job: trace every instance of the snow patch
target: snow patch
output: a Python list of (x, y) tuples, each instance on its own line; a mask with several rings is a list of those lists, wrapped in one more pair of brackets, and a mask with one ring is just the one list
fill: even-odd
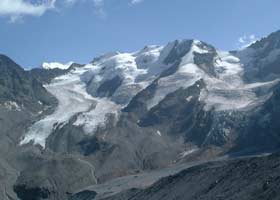
[(156, 132), (157, 135), (162, 136), (161, 132), (158, 130)]
[(45, 69), (49, 70), (52, 69), (57, 69), (55, 68), (65, 70), (69, 68), (73, 63), (74, 62), (69, 62), (64, 64), (57, 62), (51, 62), (49, 63), (45, 62), (42, 64), (42, 68)]
[(199, 150), (196, 148), (193, 149), (190, 149), (185, 151), (181, 153), (180, 154), (181, 158), (183, 158)]
[(19, 106), (16, 102), (12, 101), (7, 101), (3, 103), (2, 106), (3, 106), (7, 109), (10, 110), (19, 111), (23, 110), (21, 108), (21, 106)]
[(190, 102), (191, 101), (193, 97), (191, 96), (190, 96), (186, 98), (186, 101)]

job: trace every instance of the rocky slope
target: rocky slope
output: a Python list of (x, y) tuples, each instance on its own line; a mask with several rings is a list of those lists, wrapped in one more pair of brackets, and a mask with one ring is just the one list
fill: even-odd
[[(148, 188), (144, 189), (131, 189), (111, 197), (105, 198), (107, 200), (159, 200), (192, 200), (196, 199), (207, 200), (225, 199), (230, 200), (234, 199), (247, 200), (275, 200), (280, 198), (280, 178), (279, 174), (280, 170), (280, 154), (275, 154), (267, 157), (263, 157), (240, 159), (230, 161), (209, 163), (189, 168), (173, 176), (170, 176), (162, 179)], [(74, 200), (82, 200), (81, 196), (76, 196)], [(84, 200), (92, 200), (95, 198), (84, 198)]]

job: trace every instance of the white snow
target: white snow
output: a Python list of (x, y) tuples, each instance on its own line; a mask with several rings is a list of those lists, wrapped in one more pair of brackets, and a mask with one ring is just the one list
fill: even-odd
[(142, 68), (146, 69), (147, 68), (152, 68), (149, 66), (153, 63), (159, 62), (158, 61), (158, 60), (162, 51), (163, 47), (161, 46), (151, 45), (153, 46), (148, 46), (143, 49), (140, 51), (135, 53), (134, 55), (136, 58), (135, 60), (137, 64), (138, 68)]
[(158, 130), (156, 132), (157, 135), (162, 136), (161, 132)]
[(42, 64), (42, 68), (50, 70), (48, 69), (54, 69), (56, 68), (65, 70), (69, 68), (73, 63), (74, 62), (69, 62), (64, 64), (57, 62), (51, 62), (49, 63), (45, 62)]
[(183, 158), (199, 150), (196, 148), (192, 149), (190, 149), (185, 151), (180, 154), (181, 158)]
[(0, 104), (1, 105), (5, 107), (5, 108), (9, 110), (20, 111), (22, 110), (21, 106), (19, 106), (16, 102), (12, 101), (7, 101), (2, 104)]
[(197, 40), (194, 40), (193, 43), (192, 51), (200, 54), (204, 54), (209, 52), (208, 49), (199, 47), (197, 46), (201, 46), (202, 42), (201, 44), (201, 41)]
[(194, 96), (190, 96), (186, 98), (186, 101), (190, 102), (193, 97)]

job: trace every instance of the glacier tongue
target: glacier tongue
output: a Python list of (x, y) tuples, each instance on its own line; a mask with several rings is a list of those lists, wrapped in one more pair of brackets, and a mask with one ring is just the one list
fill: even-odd
[[(40, 145), (44, 148), (47, 139), (54, 129), (66, 123), (75, 115), (81, 113), (86, 113), (83, 115), (79, 116), (75, 124), (73, 125), (81, 126), (85, 125), (85, 130), (88, 134), (95, 129), (99, 124), (104, 125), (109, 113), (116, 114), (119, 107), (114, 105), (113, 103), (109, 104), (106, 100), (93, 97), (86, 92), (86, 84), (81, 80), (80, 76), (85, 73), (88, 69), (92, 67), (91, 65), (88, 65), (83, 68), (78, 68), (65, 75), (60, 76), (53, 80), (51, 84), (45, 86), (47, 90), (57, 98), (59, 102), (58, 106), (54, 113), (38, 121), (31, 126), (21, 142), (20, 143), (21, 145), (26, 144), (30, 142)], [(90, 125), (89, 120), (93, 120)], [(96, 104), (95, 108), (92, 107)], [(104, 108), (109, 108), (105, 110)]]
[(80, 79), (80, 74), (84, 73), (85, 70), (81, 69), (77, 69), (65, 75), (59, 77), (53, 80), (51, 84), (45, 86), (48, 91), (52, 94), (58, 99), (59, 103), (57, 108), (53, 114), (47, 116), (41, 120), (32, 125), (23, 139), (20, 143), (21, 145), (28, 143), (32, 141), (36, 144), (38, 144), (45, 148), (45, 143), (47, 138), (52, 132), (56, 127), (54, 126), (66, 123), (69, 119), (77, 113), (87, 111), (95, 101), (91, 96), (86, 93), (86, 87), (84, 83)]

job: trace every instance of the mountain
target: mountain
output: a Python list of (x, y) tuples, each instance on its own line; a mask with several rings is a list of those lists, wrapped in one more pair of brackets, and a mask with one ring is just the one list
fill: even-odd
[[(280, 33), (276, 32), (242, 50), (229, 52), (217, 50), (214, 46), (198, 40), (176, 40), (164, 46), (147, 46), (137, 52), (127, 53), (113, 52), (94, 58), (90, 63), (83, 65), (72, 63), (65, 65), (57, 63), (46, 64), (42, 67), (26, 71), (6, 56), (0, 56), (0, 125), (1, 129), (0, 172), (1, 181), (0, 186), (0, 197), (25, 200), (40, 199), (59, 199), (75, 198), (71, 195), (92, 185), (108, 183), (116, 178), (176, 167), (194, 162), (198, 163), (223, 158), (229, 158), (273, 152), (279, 150), (280, 140), (278, 120), (280, 115), (279, 103), (280, 97), (280, 72), (277, 68), (280, 63)], [(85, 195), (94, 198), (98, 193), (85, 190), (80, 196)]]

